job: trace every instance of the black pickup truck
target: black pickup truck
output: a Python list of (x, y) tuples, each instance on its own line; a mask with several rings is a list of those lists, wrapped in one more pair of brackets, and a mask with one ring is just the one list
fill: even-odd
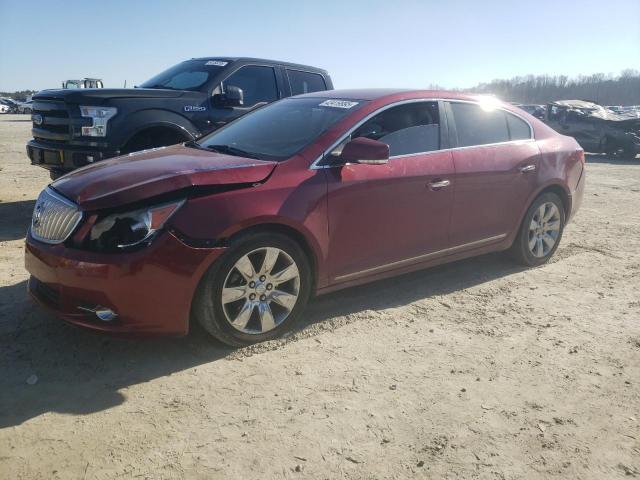
[(33, 139), (27, 143), (27, 152), (32, 164), (48, 169), (53, 179), (76, 168), (107, 158), (140, 150), (174, 144), (198, 138), (261, 106), (281, 98), (316, 91), (333, 89), (331, 78), (325, 70), (297, 64), (251, 58), (208, 57), (188, 60), (174, 66), (133, 89), (104, 89), (44, 90), (33, 96), (32, 127)]

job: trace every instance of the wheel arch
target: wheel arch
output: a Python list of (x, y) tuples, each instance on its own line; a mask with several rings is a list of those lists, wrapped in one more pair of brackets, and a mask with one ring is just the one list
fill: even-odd
[(561, 200), (563, 204), (563, 208), (565, 213), (565, 218), (569, 218), (571, 210), (571, 197), (566, 188), (559, 183), (555, 183), (545, 187), (536, 194), (531, 201), (527, 207), (527, 210), (531, 203), (537, 198), (541, 195), (547, 193), (553, 193), (557, 195)]
[(512, 244), (516, 238), (523, 222), (526, 214), (533, 202), (541, 195), (548, 193), (553, 193), (559, 196), (563, 204), (563, 209), (565, 213), (565, 219), (569, 219), (572, 205), (571, 196), (566, 186), (562, 184), (560, 180), (553, 180), (538, 188), (535, 192), (530, 195), (521, 212), (517, 223), (513, 231), (508, 238), (508, 245)]
[(315, 292), (317, 286), (319, 281), (319, 257), (317, 247), (314, 241), (310, 239), (310, 233), (305, 233), (291, 225), (274, 221), (267, 221), (267, 222), (252, 224), (239, 229), (230, 234), (225, 240), (225, 244), (229, 244), (244, 236), (256, 233), (277, 233), (288, 237), (297, 243), (303, 250), (309, 259), (312, 273), (312, 280), (311, 291)]
[(143, 125), (131, 133), (122, 144), (121, 150), (125, 151), (127, 146), (137, 138), (146, 133), (156, 131), (163, 131), (161, 130), (169, 131), (173, 133), (187, 141), (195, 139), (195, 136), (184, 127), (170, 122), (162, 122), (162, 121)]
[(113, 118), (118, 120), (113, 126), (115, 130), (114, 133), (118, 132), (117, 139), (117, 143), (123, 148), (136, 136), (149, 129), (160, 127), (167, 128), (183, 136), (188, 140), (194, 139), (199, 135), (199, 131), (189, 119), (174, 112), (164, 109), (150, 108), (137, 111), (127, 114), (119, 120), (117, 116)]

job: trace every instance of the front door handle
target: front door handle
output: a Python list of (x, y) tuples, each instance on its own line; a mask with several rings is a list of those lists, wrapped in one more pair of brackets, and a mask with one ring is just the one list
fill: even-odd
[(536, 169), (536, 165), (532, 164), (531, 165), (527, 165), (521, 168), (520, 170), (522, 173), (526, 173), (535, 171)]
[(430, 183), (429, 182), (429, 187), (433, 190), (437, 190), (446, 187), (450, 185), (450, 181), (448, 180), (437, 180), (439, 181), (434, 181)]

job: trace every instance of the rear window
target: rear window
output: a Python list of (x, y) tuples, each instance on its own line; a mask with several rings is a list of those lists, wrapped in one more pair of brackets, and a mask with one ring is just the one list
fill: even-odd
[(321, 75), (307, 72), (287, 69), (287, 73), (292, 92), (292, 95), (296, 95), (326, 90), (324, 79)]
[(454, 118), (458, 141), (458, 146), (462, 147), (467, 146), (481, 145), (497, 143), (509, 141), (509, 133), (504, 112), (501, 110), (486, 110), (475, 104), (469, 103), (461, 103), (454, 102), (450, 103)]
[(522, 140), (531, 138), (531, 133), (529, 125), (525, 121), (521, 119), (516, 116), (509, 113), (505, 113), (509, 130), (511, 140)]

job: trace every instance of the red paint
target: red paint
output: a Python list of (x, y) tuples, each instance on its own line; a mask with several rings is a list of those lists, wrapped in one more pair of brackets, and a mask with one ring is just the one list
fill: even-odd
[[(118, 333), (126, 333), (184, 335), (188, 330), (191, 301), (199, 280), (209, 264), (223, 252), (223, 248), (203, 249), (189, 248), (168, 232), (164, 232), (148, 249), (126, 254), (99, 254), (70, 249), (60, 246), (50, 246), (44, 247), (29, 236), (25, 251), (25, 264), (28, 271), (59, 298), (59, 302), (51, 302), (49, 297), (40, 295), (30, 280), (30, 293), (43, 306), (69, 322), (93, 329)], [(118, 311), (119, 317), (114, 323), (101, 322), (92, 314), (81, 311), (76, 307), (84, 305), (105, 307)]]
[[(209, 239), (224, 245), (228, 238), (248, 228), (284, 228), (305, 241), (316, 268), (316, 292), (321, 293), (483, 253), (509, 248), (530, 202), (545, 188), (557, 188), (564, 193), (570, 219), (580, 205), (584, 187), (584, 157), (576, 142), (553, 131), (537, 119), (507, 104), (501, 106), (529, 120), (537, 140), (439, 151), (393, 158), (386, 165), (351, 164), (327, 169), (310, 169), (311, 164), (356, 123), (381, 107), (407, 99), (458, 99), (474, 101), (476, 97), (455, 93), (426, 91), (408, 92), (370, 90), (317, 92), (308, 96), (365, 100), (366, 104), (341, 121), (300, 153), (280, 163), (234, 157), (177, 146), (109, 160), (75, 171), (52, 185), (58, 192), (77, 203), (91, 222), (102, 209), (123, 206), (181, 189), (187, 197), (190, 187), (234, 185), (230, 190), (192, 195), (170, 220), (168, 227), (193, 244)], [(27, 237), (26, 265), (31, 274), (59, 294), (60, 304), (53, 305), (38, 297), (43, 304), (68, 321), (99, 330), (177, 335), (187, 333), (192, 298), (205, 270), (226, 250), (222, 248), (194, 248), (165, 231), (147, 248), (128, 254), (98, 254), (60, 245), (50, 246)], [(113, 326), (91, 319), (76, 308), (81, 302), (114, 308), (121, 316)], [(380, 147), (369, 142), (353, 142), (354, 155), (374, 154), (377, 160), (385, 156)], [(71, 242), (76, 246), (89, 229), (81, 223)], [(456, 248), (495, 236), (495, 242)], [(521, 167), (535, 164), (535, 173), (522, 174)], [(447, 179), (451, 184), (443, 189), (431, 185)]]

